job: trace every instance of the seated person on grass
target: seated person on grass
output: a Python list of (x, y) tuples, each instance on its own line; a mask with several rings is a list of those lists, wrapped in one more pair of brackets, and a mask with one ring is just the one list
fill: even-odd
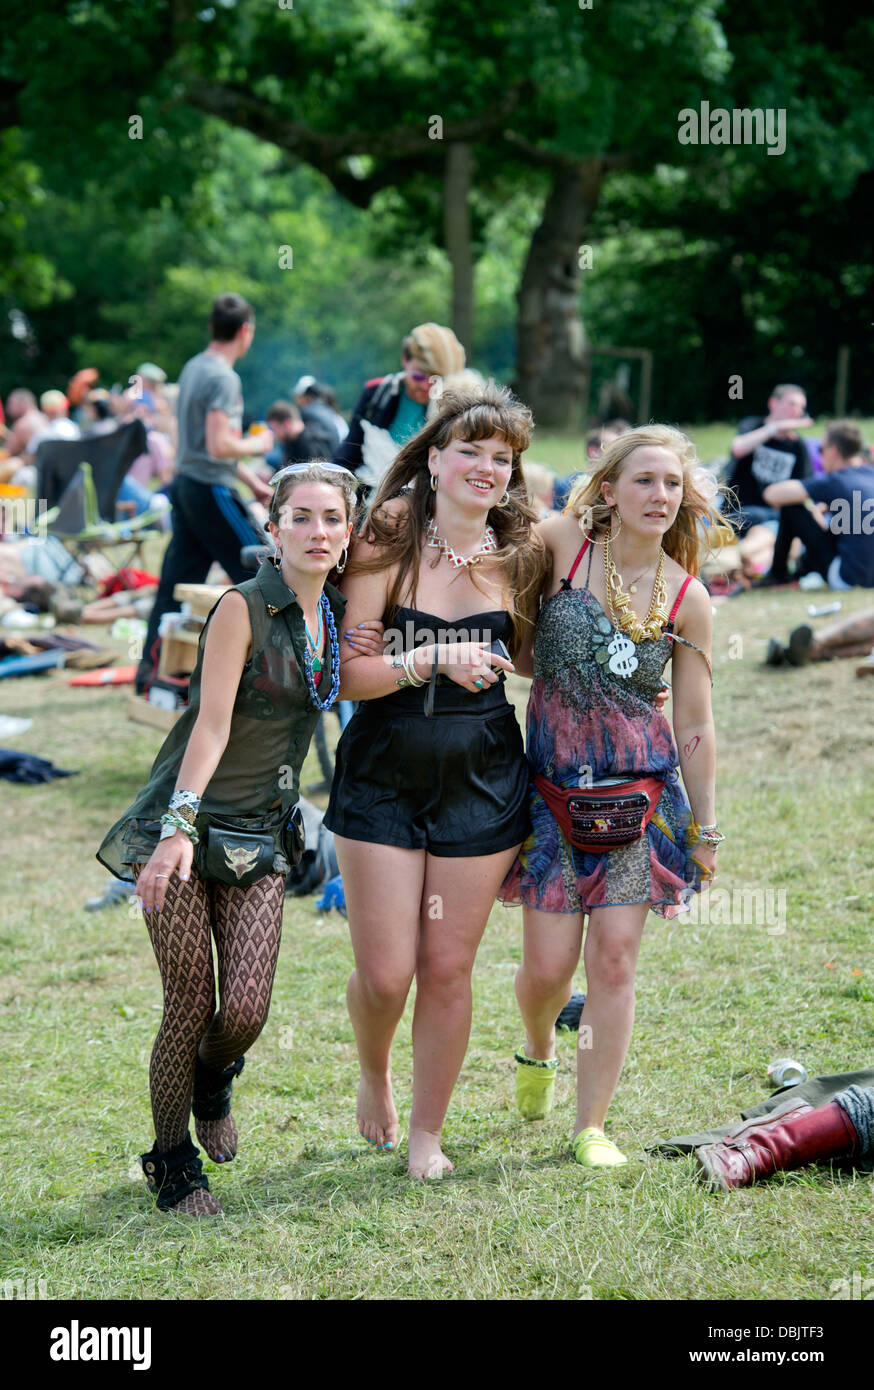
[(818, 572), (832, 588), (842, 590), (856, 587), (874, 588), (874, 469), (868, 461), (868, 453), (858, 426), (853, 421), (840, 421), (827, 427), (822, 446), (824, 473), (820, 478), (790, 479), (772, 484), (764, 490), (767, 505), (781, 509), (781, 522), (790, 538), (800, 534), (806, 549), (804, 568), (806, 572)]
[(821, 629), (815, 634), (810, 626), (805, 624), (795, 628), (791, 633), (786, 648), (773, 638), (769, 642), (766, 664), (773, 666), (802, 666), (811, 661), (823, 661), (844, 658), (870, 658), (862, 667), (857, 668), (857, 674), (874, 674), (874, 663), (870, 659), (874, 650), (874, 608), (869, 608), (837, 620)]
[(731, 517), (741, 539), (741, 554), (747, 574), (771, 570), (772, 582), (784, 583), (788, 579), (787, 564), (790, 543), (780, 529), (780, 515), (764, 499), (764, 489), (773, 483), (810, 476), (812, 468), (805, 442), (796, 432), (813, 424), (806, 412), (806, 396), (801, 387), (790, 384), (780, 384), (775, 387), (769, 399), (767, 416), (749, 416), (741, 421), (731, 447), (733, 466), (728, 482), (737, 500), (739, 515)]

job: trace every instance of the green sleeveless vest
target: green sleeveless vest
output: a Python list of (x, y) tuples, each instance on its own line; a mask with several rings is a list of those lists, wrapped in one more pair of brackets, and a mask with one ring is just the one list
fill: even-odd
[[(204, 835), (210, 813), (229, 816), (264, 815), (281, 804), (283, 821), (298, 799), (300, 772), (320, 713), (312, 703), (303, 673), (306, 646), (303, 613), (298, 602), (270, 561), (264, 561), (255, 577), (235, 587), (247, 602), (252, 630), (252, 655), (242, 672), (233, 709), (227, 745), (202, 798), (197, 824), (198, 834)], [(198, 714), (204, 646), (214, 607), (200, 635), (196, 667), (190, 678), (188, 706), (169, 733), (154, 762), (147, 784), (105, 837), (97, 853), (97, 859), (117, 877), (132, 878), (131, 865), (148, 860), (160, 836), (160, 821), (175, 787), (184, 752)], [(338, 631), (347, 600), (331, 585), (326, 583), (325, 590)], [(333, 678), (329, 643), (319, 692), (328, 693)], [(280, 837), (277, 831), (277, 854), (281, 857)]]

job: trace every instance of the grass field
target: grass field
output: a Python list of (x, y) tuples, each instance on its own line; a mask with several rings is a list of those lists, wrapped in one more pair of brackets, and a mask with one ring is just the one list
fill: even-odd
[[(733, 895), (731, 913), (699, 911), (697, 921), (649, 919), (640, 962), (637, 1024), (609, 1130), (633, 1161), (619, 1173), (586, 1174), (567, 1159), (573, 1114), (574, 1036), (562, 1040), (557, 1110), (545, 1123), (524, 1124), (513, 1109), (513, 1051), (522, 1041), (511, 981), (520, 957), (520, 911), (495, 907), (476, 967), (473, 1038), (447, 1122), (446, 1145), (457, 1172), (438, 1186), (410, 1183), (403, 1153), (376, 1156), (359, 1138), (354, 1123), (355, 1053), (343, 995), (351, 958), (344, 918), (317, 912), (314, 899), (288, 900), (272, 1013), (236, 1092), (241, 1151), (232, 1165), (209, 1169), (225, 1218), (199, 1225), (155, 1213), (134, 1158), (152, 1142), (147, 1085), (148, 1058), (159, 1015), (159, 984), (142, 919), (125, 905), (91, 916), (80, 905), (105, 879), (92, 855), (104, 832), (146, 777), (160, 735), (126, 720), (119, 690), (76, 689), (48, 676), (0, 683), (0, 711), (32, 716), (33, 728), (12, 742), (80, 773), (38, 788), (3, 785), (3, 908), (0, 1004), (6, 1083), (0, 1105), (2, 1278), (44, 1279), (47, 1298), (202, 1299), (324, 1298), (697, 1300), (828, 1299), (831, 1281), (874, 1274), (871, 1178), (813, 1168), (720, 1199), (697, 1186), (690, 1161), (646, 1157), (647, 1141), (731, 1120), (767, 1094), (766, 1065), (781, 1054), (799, 1057), (813, 1075), (870, 1065), (874, 999), (871, 927), (874, 887), (870, 824), (872, 681), (856, 679), (851, 662), (786, 672), (761, 669), (764, 642), (800, 621), (808, 597), (786, 591), (746, 595), (720, 607), (716, 619), (714, 699), (720, 752), (718, 809), (726, 838), (718, 887)], [(396, 1089), (404, 1125), (410, 1108), (409, 1009), (395, 1048)], [(740, 889), (761, 893), (766, 912), (742, 910)], [(865, 593), (844, 595), (844, 612), (867, 605)], [(310, 757), (303, 786), (319, 775)], [(521, 715), (526, 693), (520, 680), (515, 691)]]
[[(535, 432), (532, 444), (527, 457), (545, 464), (563, 475), (584, 467), (584, 442), (564, 435)], [(731, 441), (736, 432), (736, 423), (718, 422), (705, 425), (683, 425), (679, 426), (694, 440), (700, 461), (705, 464), (728, 457)], [(801, 432), (803, 436), (819, 439), (833, 417), (820, 417), (809, 430)], [(861, 419), (856, 421), (869, 445), (874, 439), (874, 419)]]

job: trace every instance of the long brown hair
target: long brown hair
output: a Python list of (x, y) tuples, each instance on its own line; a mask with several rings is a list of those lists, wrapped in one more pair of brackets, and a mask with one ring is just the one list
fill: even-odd
[[(531, 529), (538, 516), (529, 502), (520, 460), (530, 441), (533, 424), (531, 412), (506, 389), (490, 382), (478, 387), (445, 390), (439, 398), (436, 414), (401, 450), (385, 474), (371, 503), (362, 530), (368, 541), (378, 547), (379, 553), (367, 561), (350, 559), (354, 571), (371, 572), (397, 565), (387, 600), (387, 609), (392, 615), (411, 580), (414, 600), (426, 526), (435, 511), (428, 464), (429, 448), (446, 449), (453, 440), (471, 442), (501, 435), (513, 451), (509, 484), (507, 505), (490, 509), (487, 520), (496, 533), (498, 548), (491, 557), (500, 564), (509, 597), (515, 648), (519, 646), (534, 615), (546, 565), (544, 542)], [(385, 504), (403, 491), (408, 504), (401, 515), (385, 511)]]
[(601, 489), (604, 482), (614, 484), (625, 461), (634, 450), (641, 447), (663, 447), (675, 454), (681, 467), (683, 478), (683, 498), (675, 520), (662, 539), (662, 548), (688, 573), (697, 577), (702, 543), (706, 552), (716, 554), (721, 546), (734, 540), (734, 531), (712, 503), (717, 491), (715, 479), (700, 465), (693, 442), (680, 430), (665, 425), (650, 425), (626, 433), (609, 444), (601, 456), (572, 489), (564, 512), (580, 519), (588, 514), (593, 535), (597, 538), (610, 528), (613, 508), (604, 502)]

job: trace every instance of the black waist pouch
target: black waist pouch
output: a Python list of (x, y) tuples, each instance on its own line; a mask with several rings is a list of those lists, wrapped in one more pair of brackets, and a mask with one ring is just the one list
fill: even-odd
[(283, 853), (292, 867), (299, 862), (305, 846), (303, 819), (299, 807), (295, 806), (284, 821), (275, 818), (228, 817), (209, 814), (207, 826), (195, 851), (197, 870), (202, 877), (236, 886), (246, 887), (274, 870), (273, 866), (276, 853), (276, 832), (281, 829), (280, 841)]

